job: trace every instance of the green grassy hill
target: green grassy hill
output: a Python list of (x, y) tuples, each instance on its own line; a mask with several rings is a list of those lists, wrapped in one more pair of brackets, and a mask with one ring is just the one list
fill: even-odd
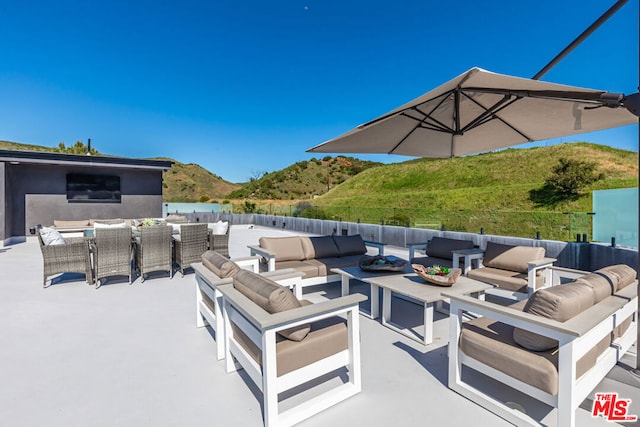
[[(638, 185), (638, 172), (637, 153), (588, 143), (572, 143), (526, 149), (511, 149), (479, 155), (450, 159), (420, 159), (368, 169), (315, 200), (314, 204), (323, 208), (327, 217), (341, 217), (345, 220), (355, 220), (354, 215), (377, 222), (384, 218), (401, 224), (423, 222), (434, 224), (445, 224), (447, 229), (476, 232), (483, 226), (486, 233), (497, 233), (518, 236), (531, 236), (539, 229), (544, 237), (566, 239), (568, 217), (561, 212), (589, 212), (592, 208), (591, 190), (634, 187)], [(605, 178), (588, 187), (583, 196), (558, 200), (545, 196), (544, 182), (560, 157), (597, 162), (598, 170), (605, 173)]]
[(232, 199), (285, 200), (308, 199), (315, 195), (323, 194), (338, 185), (345, 182), (365, 170), (369, 168), (381, 165), (381, 163), (361, 160), (353, 157), (340, 156), (336, 157), (327, 156), (321, 159), (312, 159), (308, 161), (300, 161), (279, 171), (268, 173), (259, 178), (247, 183), (227, 196)]

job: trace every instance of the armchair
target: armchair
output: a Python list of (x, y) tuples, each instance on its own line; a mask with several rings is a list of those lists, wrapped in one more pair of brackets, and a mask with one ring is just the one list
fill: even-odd
[(94, 262), (96, 289), (100, 286), (102, 278), (118, 275), (127, 275), (131, 284), (132, 279), (132, 269), (131, 267), (132, 255), (131, 227), (106, 228), (95, 228)]
[(153, 226), (142, 226), (139, 231), (139, 235), (135, 238), (135, 249), (136, 265), (141, 277), (141, 281), (145, 281), (145, 274), (155, 271), (169, 271), (171, 277), (173, 277), (172, 257), (172, 227), (167, 225), (157, 225)]
[[(222, 295), (218, 289), (219, 286), (232, 283), (234, 274), (242, 268), (254, 272), (258, 272), (260, 257), (247, 257), (230, 260), (214, 251), (207, 251), (202, 256), (202, 262), (198, 262), (191, 265), (195, 272), (196, 286), (196, 328), (209, 326), (214, 330), (217, 350), (216, 356), (218, 360), (224, 359), (224, 331), (222, 311)], [(270, 278), (283, 286), (291, 287), (299, 284), (302, 274), (291, 269), (272, 272), (261, 273), (266, 277)]]
[[(505, 306), (451, 293), (443, 293), (450, 298), (449, 388), (516, 425), (538, 423), (531, 416), (515, 409), (483, 388), (477, 380), (469, 382), (465, 377), (471, 369), (556, 408), (557, 425), (571, 427), (576, 424), (576, 411), (578, 407), (636, 340), (638, 298), (636, 272), (626, 265), (608, 267), (580, 277), (572, 282), (538, 290), (528, 300)], [(467, 322), (467, 313), (473, 313), (477, 318)]]
[[(358, 303), (367, 297), (355, 294), (315, 304), (302, 303), (288, 290), (254, 273), (242, 270), (235, 275), (233, 284), (218, 287), (222, 294), (225, 323), (226, 371), (231, 372), (242, 368), (262, 393), (264, 422), (267, 427), (295, 424), (360, 392), (361, 382)], [(314, 396), (284, 411), (280, 409), (279, 394), (295, 394), (296, 399), (312, 390), (301, 391), (298, 387), (315, 379), (326, 381), (329, 373), (334, 377), (340, 377), (342, 384)], [(342, 378), (339, 373), (348, 373), (348, 381)]]
[(43, 269), (43, 287), (46, 287), (47, 277), (58, 274), (68, 272), (73, 272), (85, 274), (87, 283), (89, 284), (93, 283), (90, 253), (88, 240), (81, 237), (64, 239), (65, 244), (46, 245), (41, 234), (41, 229), (37, 233), (44, 264)]
[(192, 263), (200, 261), (202, 256), (208, 249), (208, 232), (206, 223), (198, 223), (194, 224), (180, 224), (180, 234), (173, 237), (174, 241), (175, 261), (179, 267), (182, 277), (184, 277), (184, 270), (192, 265)]

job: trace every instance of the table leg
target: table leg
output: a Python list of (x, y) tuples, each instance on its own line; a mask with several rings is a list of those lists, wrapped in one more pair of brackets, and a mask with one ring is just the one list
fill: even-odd
[(343, 274), (341, 277), (341, 290), (342, 296), (345, 296), (349, 294), (349, 284), (350, 278), (346, 275)]
[[(376, 319), (379, 315), (379, 286), (372, 284), (370, 284), (370, 296), (371, 308), (370, 310), (372, 319)], [(388, 311), (389, 309), (389, 316), (391, 311), (390, 303), (391, 297), (389, 294), (389, 306)], [(387, 298), (383, 298), (383, 304)]]
[(434, 304), (424, 302), (424, 328), (425, 326), (424, 335), (424, 344), (427, 345), (433, 342), (433, 320)]
[[(382, 311), (382, 323), (389, 323), (391, 319), (391, 298), (392, 294), (391, 290), (387, 288), (383, 288)], [(372, 287), (372, 293), (373, 291), (373, 285)], [(376, 294), (378, 293), (376, 288)], [(372, 300), (372, 306), (373, 304), (373, 298)], [(373, 307), (372, 309), (372, 315), (373, 313)]]

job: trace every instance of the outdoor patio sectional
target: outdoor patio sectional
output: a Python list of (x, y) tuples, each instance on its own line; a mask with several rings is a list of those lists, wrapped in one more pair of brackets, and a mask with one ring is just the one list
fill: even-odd
[(249, 245), (250, 254), (263, 257), (267, 264), (268, 271), (290, 268), (303, 273), (301, 289), (296, 288), (296, 296), (300, 298), (303, 287), (339, 281), (341, 279), (340, 275), (331, 273), (330, 269), (358, 266), (361, 257), (368, 252), (367, 245), (376, 250), (378, 255), (384, 255), (384, 244), (370, 241), (364, 241), (359, 234), (347, 236), (332, 235), (324, 236), (260, 237), (258, 245)]
[[(455, 391), (513, 423), (519, 425), (537, 422), (511, 405), (496, 398), (469, 379), (465, 366), (501, 382), (557, 409), (557, 426), (575, 426), (577, 408), (637, 339), (637, 325), (636, 312), (638, 308), (636, 270), (626, 265), (620, 264), (582, 275), (570, 282), (540, 289), (527, 299), (508, 306), (445, 292), (450, 300), (449, 387)], [(476, 318), (467, 322), (469, 312)], [(517, 404), (517, 398), (514, 394), (510, 399)]]

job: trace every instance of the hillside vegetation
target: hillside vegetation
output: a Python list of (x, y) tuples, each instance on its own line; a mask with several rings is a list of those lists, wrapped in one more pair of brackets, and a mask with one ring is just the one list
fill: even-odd
[(241, 199), (245, 198), (263, 200), (285, 200), (308, 199), (313, 196), (323, 194), (367, 169), (381, 165), (379, 162), (366, 161), (351, 157), (341, 156), (335, 157), (327, 156), (321, 159), (312, 159), (308, 161), (300, 161), (279, 171), (264, 174), (260, 179), (255, 179), (228, 195), (232, 199)]
[[(526, 149), (511, 149), (485, 154), (449, 159), (419, 159), (371, 168), (328, 192), (313, 202), (323, 210), (315, 215), (354, 221), (359, 217), (376, 223), (383, 219), (403, 225), (408, 223), (421, 222), (446, 225), (447, 229), (477, 232), (482, 226), (486, 232), (529, 237), (539, 229), (546, 238), (567, 238), (567, 216), (562, 212), (590, 212), (592, 208), (592, 190), (636, 187), (638, 183), (637, 153), (588, 143), (572, 143)], [(604, 178), (589, 186), (582, 196), (558, 199), (545, 194), (545, 181), (560, 158), (565, 158), (596, 162), (598, 171), (604, 173)]]
[(181, 163), (171, 159), (162, 159), (165, 160), (170, 160), (174, 162), (170, 170), (164, 173), (163, 180), (163, 201), (172, 202), (218, 202), (227, 197), (225, 196), (241, 187), (240, 185), (231, 183), (196, 164), (191, 163), (187, 164)]

